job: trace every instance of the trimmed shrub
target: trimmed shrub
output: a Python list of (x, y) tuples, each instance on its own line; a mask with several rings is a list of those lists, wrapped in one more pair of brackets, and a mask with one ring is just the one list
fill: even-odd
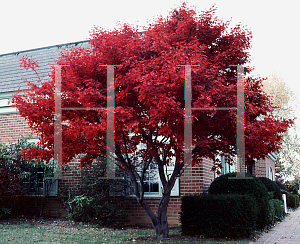
[(259, 178), (263, 184), (264, 184), (267, 189), (268, 192), (273, 192), (273, 198), (276, 199), (282, 200), (282, 196), (281, 189), (275, 182), (276, 181), (273, 181), (265, 177), (259, 177)]
[(272, 224), (277, 221), (281, 219), (282, 215), (281, 204), (283, 203), (278, 199), (271, 199), (269, 202), (269, 213), (268, 220), (269, 224)]
[(287, 203), (288, 207), (294, 208), (298, 208), (299, 204), (299, 196), (298, 194), (294, 194), (290, 193), (288, 194), (289, 196), (289, 202)]
[(252, 196), (256, 199), (258, 209), (258, 213), (259, 217), (256, 222), (258, 229), (264, 229), (268, 224), (268, 214), (269, 202), (268, 204), (269, 199), (268, 192), (264, 184), (258, 178), (254, 177), (251, 179), (228, 179), (228, 177), (234, 177), (237, 175), (234, 173), (229, 173), (216, 178), (211, 184), (209, 190), (209, 194), (248, 194)]
[(206, 237), (221, 238), (228, 237), (232, 238), (237, 237), (249, 237), (255, 229), (257, 212), (256, 203), (255, 199), (251, 196), (247, 195), (236, 195), (232, 194), (214, 195), (191, 195), (182, 197), (181, 213), (180, 220), (183, 234), (190, 235), (203, 235)]

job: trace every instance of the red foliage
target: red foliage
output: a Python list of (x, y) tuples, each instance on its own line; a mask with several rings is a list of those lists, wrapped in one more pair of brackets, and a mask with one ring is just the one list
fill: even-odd
[[(56, 63), (69, 65), (62, 71), (62, 107), (106, 107), (106, 69), (99, 64), (122, 64), (115, 71), (115, 143), (121, 154), (134, 152), (140, 142), (147, 144), (147, 150), (141, 151), (139, 156), (146, 158), (149, 154), (162, 155), (163, 149), (167, 154), (167, 162), (170, 157), (176, 155), (178, 164), (183, 162), (184, 94), (184, 69), (177, 66), (182, 64), (199, 65), (192, 68), (192, 107), (236, 107), (236, 69), (230, 65), (245, 65), (249, 58), (247, 50), (250, 46), (251, 33), (240, 26), (228, 29), (228, 24), (214, 17), (214, 8), (198, 16), (191, 10), (184, 7), (174, 11), (168, 19), (160, 19), (154, 24), (145, 29), (142, 36), (133, 28), (126, 25), (123, 28), (109, 32), (96, 27), (91, 34), (91, 49), (73, 48), (63, 51)], [(245, 88), (245, 131), (246, 153), (248, 158), (264, 158), (268, 153), (276, 150), (280, 146), (281, 134), (292, 122), (285, 120), (279, 121), (268, 114), (273, 110), (266, 95), (261, 91), (261, 78), (247, 78)], [(85, 163), (90, 162), (95, 157), (106, 152), (106, 110), (96, 111), (63, 111), (62, 121), (65, 125), (63, 131), (63, 163), (67, 162), (80, 153), (85, 153), (89, 155), (81, 160)], [(194, 163), (204, 156), (213, 158), (217, 150), (234, 155), (236, 140), (236, 111), (193, 111), (192, 118), (193, 127)], [(48, 81), (39, 86), (29, 82), (30, 91), (25, 95), (14, 95), (13, 100), (21, 115), (28, 119), (31, 128), (41, 134), (41, 144), (48, 149), (41, 152), (36, 150), (29, 153), (32, 157), (52, 158), (53, 152), (53, 135), (54, 99), (53, 95), (54, 75), (53, 70)], [(26, 57), (21, 60), (24, 67), (35, 69), (38, 65)], [(169, 141), (157, 147), (158, 140), (153, 140), (154, 136), (169, 136)], [(250, 72), (250, 68), (245, 67), (246, 74)], [(135, 132), (134, 136), (130, 138), (129, 132)]]
[(24, 56), (19, 60), (21, 61), (21, 65), (19, 65), (27, 70), (30, 69), (35, 70), (39, 67), (38, 62), (33, 60), (26, 56)]
[(2, 166), (1, 164), (0, 169), (0, 200), (3, 201), (10, 201), (13, 199), (19, 198), (24, 196), (25, 192), (26, 192), (22, 183), (18, 175), (17, 175), (12, 171)]

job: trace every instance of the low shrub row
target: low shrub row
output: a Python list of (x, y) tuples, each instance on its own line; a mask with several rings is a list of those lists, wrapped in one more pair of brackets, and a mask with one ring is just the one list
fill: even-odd
[(287, 203), (288, 207), (295, 209), (296, 208), (299, 206), (299, 196), (298, 194), (294, 194), (290, 193), (288, 194), (289, 198), (289, 201)]
[(223, 194), (221, 195), (205, 195), (185, 196), (182, 198), (181, 215), (182, 232), (187, 235), (203, 235), (206, 237), (239, 237), (250, 236), (255, 229), (258, 208), (254, 197), (247, 195)]
[(282, 201), (278, 199), (272, 199), (270, 200), (269, 201), (269, 211), (268, 222), (269, 224), (273, 224), (275, 222), (280, 220), (283, 214), (281, 204), (282, 206)]
[(255, 198), (257, 205), (259, 218), (256, 218), (256, 224), (257, 228), (262, 229), (268, 224), (268, 204), (269, 198), (267, 189), (264, 185), (259, 178), (253, 177), (253, 179), (229, 179), (229, 177), (235, 177), (235, 173), (230, 173), (221, 176), (215, 179), (211, 184), (209, 190), (209, 194), (240, 194), (244, 195), (247, 194)]
[[(254, 177), (251, 179), (229, 179), (229, 177), (234, 177), (236, 173), (230, 173), (219, 177), (211, 184), (208, 195), (192, 196), (187, 196), (182, 198), (181, 222), (183, 233), (189, 235), (204, 235), (208, 237), (239, 237), (243, 236), (247, 237), (251, 235), (254, 230), (263, 229), (267, 228), (283, 217), (284, 213), (282, 197), (282, 193), (288, 193), (287, 188), (283, 185), (262, 177), (260, 178)], [(288, 206), (295, 208), (299, 206), (299, 196), (294, 194), (289, 193), (288, 196)]]
[[(256, 223), (258, 218), (260, 218), (258, 205), (256, 199), (250, 195), (228, 194), (222, 194), (218, 195), (204, 195), (186, 196), (182, 197), (181, 215), (182, 230), (185, 235), (203, 235), (206, 237), (211, 237), (218, 238), (227, 237), (231, 238), (238, 237), (248, 237), (257, 229)], [(278, 199), (272, 199), (268, 201), (268, 213), (266, 225), (271, 225), (280, 220), (283, 216), (282, 201)]]
[(282, 200), (282, 196), (281, 187), (278, 185), (281, 183), (277, 184), (273, 181), (265, 177), (259, 177), (259, 179), (265, 186), (268, 192), (269, 192), (273, 194), (273, 197), (271, 198), (275, 199)]
[(288, 183), (282, 184), (278, 182), (273, 182), (280, 187), (282, 193), (286, 194), (287, 207), (294, 208), (292, 209), (298, 208), (299, 204), (299, 199), (300, 199), (297, 188), (294, 186)]

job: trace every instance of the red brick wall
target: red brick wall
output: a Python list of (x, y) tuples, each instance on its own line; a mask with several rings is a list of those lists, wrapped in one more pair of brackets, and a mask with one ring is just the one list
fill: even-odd
[(71, 192), (77, 192), (77, 191), (79, 188), (80, 181), (81, 177), (80, 168), (80, 164), (79, 160), (73, 160), (73, 161), (68, 164), (68, 165), (70, 168), (70, 170), (64, 171), (62, 173), (62, 177), (59, 181), (59, 183), (58, 187), (62, 189), (65, 188), (67, 188), (71, 190)]
[(48, 197), (46, 201), (44, 210), (43, 211), (43, 216), (55, 218), (64, 218), (68, 217), (68, 212), (60, 199), (56, 197)]
[[(127, 224), (130, 225), (146, 226), (150, 226), (152, 225), (150, 219), (144, 210), (138, 203), (135, 197), (126, 197), (125, 202), (126, 207), (126, 211), (128, 215), (128, 220)], [(181, 202), (180, 197), (171, 197), (169, 204), (167, 213), (169, 226), (177, 226), (179, 223), (179, 218), (180, 206)], [(157, 208), (160, 198), (148, 197), (146, 201), (154, 213), (155, 215), (157, 212)]]
[(255, 163), (255, 176), (258, 177), (266, 177), (266, 164), (265, 160), (260, 160), (256, 162)]
[(263, 160), (259, 160), (259, 161), (255, 163), (255, 175), (258, 177), (264, 177), (269, 178), (269, 168), (273, 168), (272, 169), (273, 174), (275, 171), (275, 162), (271, 160), (271, 159), (267, 157), (267, 158)]
[[(179, 184), (180, 190), (180, 196), (172, 196), (169, 203), (167, 214), (168, 218), (168, 222), (170, 226), (176, 226), (180, 224), (179, 217), (180, 208), (181, 204), (181, 196), (189, 194), (200, 194), (207, 190), (210, 182), (214, 178), (208, 178), (211, 176), (213, 177), (213, 172), (210, 171), (212, 164), (206, 161), (207, 166), (193, 167), (187, 167), (183, 175), (181, 176)], [(126, 224), (130, 225), (147, 226), (151, 226), (151, 222), (150, 219), (144, 210), (138, 203), (135, 197), (126, 197), (125, 200), (126, 211), (128, 215), (128, 221)], [(63, 179), (59, 183), (59, 188), (70, 187), (72, 191), (76, 191), (80, 183), (79, 160), (70, 163), (71, 172), (63, 172)], [(154, 213), (156, 214), (158, 205), (160, 198), (158, 197), (145, 197), (148, 204)], [(205, 181), (207, 184), (204, 188), (203, 184)]]
[[(172, 196), (169, 203), (167, 214), (169, 226), (178, 226), (180, 223), (180, 215), (181, 197), (185, 195), (192, 194), (201, 194), (207, 192), (209, 186), (211, 182), (214, 178), (214, 174), (211, 170), (212, 164), (212, 160), (204, 159), (202, 163), (198, 166), (192, 167), (187, 167), (184, 173), (180, 178), (179, 186), (180, 188), (180, 196)], [(150, 226), (152, 225), (150, 219), (142, 207), (138, 203), (135, 197), (126, 197), (124, 201), (125, 201), (125, 209), (128, 215), (128, 220), (127, 225)], [(63, 172), (63, 179), (59, 181), (59, 188), (70, 187), (71, 191), (76, 191), (80, 183), (79, 160), (75, 160), (70, 163), (70, 172)], [(146, 201), (154, 213), (156, 214), (158, 205), (160, 198), (158, 197), (145, 197)], [(55, 213), (55, 211), (52, 206), (52, 212)]]
[(184, 173), (180, 179), (180, 194), (181, 196), (191, 194), (198, 194), (207, 193), (209, 187), (211, 183), (214, 179), (214, 173), (211, 169), (213, 165), (213, 161), (209, 160), (211, 159), (204, 158), (202, 162), (198, 165), (193, 167), (187, 167)]
[[(27, 122), (18, 114), (3, 114), (5, 115), (0, 115), (0, 143), (15, 142), (22, 136), (24, 136), (29, 132), (31, 132)], [(38, 137), (34, 134), (33, 135), (33, 139), (34, 138)]]

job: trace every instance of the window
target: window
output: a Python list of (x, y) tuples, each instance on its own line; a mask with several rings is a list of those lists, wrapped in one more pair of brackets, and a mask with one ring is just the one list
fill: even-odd
[(144, 187), (145, 195), (150, 194), (159, 194), (160, 192), (159, 187), (160, 189), (160, 179), (159, 177), (157, 165), (150, 164), (149, 169), (146, 171), (145, 176), (145, 181)]
[[(158, 197), (162, 196), (163, 188), (160, 179), (157, 164), (151, 164), (145, 174), (144, 185), (144, 196), (147, 197)], [(127, 176), (124, 180), (120, 180), (118, 179), (114, 180), (110, 186), (110, 195), (119, 196), (134, 196), (134, 190), (132, 185), (131, 184), (129, 176)], [(174, 185), (172, 190), (171, 191), (171, 196), (179, 196), (179, 179), (177, 178)], [(174, 166), (168, 166), (164, 167), (166, 177), (168, 180), (171, 176), (173, 172), (174, 168)], [(139, 182), (139, 186), (140, 188), (140, 184)]]
[(26, 174), (23, 179), (23, 184), (25, 187), (27, 191), (27, 194), (32, 196), (39, 195), (37, 196), (43, 195), (43, 183), (44, 173), (43, 171), (38, 169), (37, 172), (26, 172)]
[(57, 196), (58, 192), (58, 180), (53, 177), (45, 177), (50, 175), (49, 174), (53, 175), (53, 172), (49, 172), (49, 170), (45, 170), (45, 168), (40, 166), (32, 166), (27, 168), (26, 172), (24, 172), (23, 177), (23, 184), (27, 190), (27, 194), (31, 196)]
[(254, 175), (255, 171), (255, 160), (252, 160), (248, 161), (247, 169), (247, 173), (253, 175)]
[[(145, 175), (144, 185), (145, 193), (144, 191), (145, 196), (154, 197), (158, 196), (156, 197), (162, 196), (163, 188), (159, 175), (158, 168), (157, 164), (151, 164)], [(174, 185), (172, 190), (171, 191), (171, 196), (179, 196), (179, 179), (177, 178)], [(164, 170), (167, 180), (170, 178), (173, 172), (174, 168), (174, 166), (166, 166), (165, 165)], [(130, 186), (129, 191), (129, 195), (134, 195), (133, 186)]]
[[(151, 197), (158, 197), (162, 195), (163, 189), (162, 183), (161, 183), (158, 170), (158, 165), (154, 163), (151, 163), (148, 168), (145, 174), (144, 183), (144, 195)], [(126, 195), (133, 196), (134, 194), (133, 186), (131, 184), (129, 176), (124, 181), (118, 184), (117, 189), (112, 193), (115, 195)], [(129, 158), (130, 157), (135, 159), (131, 161), (138, 162), (139, 158), (138, 156), (139, 150), (147, 149), (147, 144), (139, 143), (136, 148), (136, 151), (133, 153), (128, 153)], [(177, 178), (173, 187), (171, 191), (171, 196), (179, 196), (179, 179)], [(167, 180), (171, 177), (175, 166), (165, 166), (164, 170)], [(140, 166), (135, 166), (136, 169), (138, 174), (141, 174), (142, 169), (141, 167), (139, 171), (137, 168)], [(156, 140), (161, 140), (162, 138), (160, 135)], [(135, 133), (130, 133), (130, 140), (133, 135)], [(174, 163), (175, 159), (171, 161)], [(115, 182), (119, 182), (116, 179)]]
[[(179, 178), (176, 178), (175, 183), (172, 190), (171, 191), (171, 196), (179, 196)], [(167, 167), (166, 171), (167, 169), (167, 175), (166, 175), (168, 179), (170, 178), (173, 172), (174, 168), (174, 166), (165, 166)]]

